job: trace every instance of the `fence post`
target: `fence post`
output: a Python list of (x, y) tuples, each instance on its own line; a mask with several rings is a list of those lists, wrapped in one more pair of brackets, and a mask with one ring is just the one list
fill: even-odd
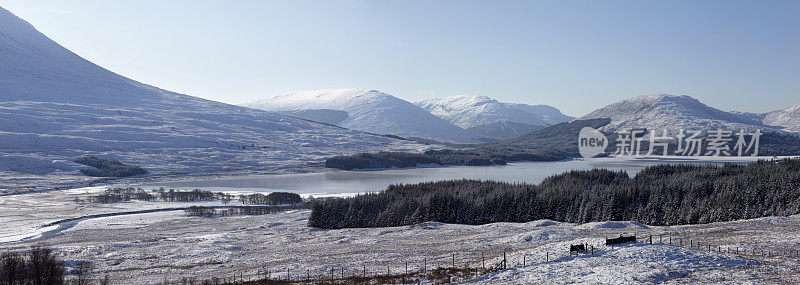
[(363, 265), (363, 272), (362, 276), (365, 277), (366, 277), (366, 265)]
[(287, 266), (287, 281), (290, 280), (291, 280), (290, 277), (290, 270)]
[(427, 274), (427, 258), (424, 258), (423, 269), (424, 274)]
[(455, 255), (453, 252), (452, 257), (452, 266), (453, 268), (457, 267), (455, 265)]
[(549, 252), (546, 252), (546, 262), (549, 262)]
[(402, 284), (403, 284), (407, 283), (405, 281), (406, 276), (408, 272), (407, 267), (407, 261), (406, 264), (405, 273), (402, 277)]
[(506, 269), (507, 265), (506, 260), (506, 253), (504, 250), (503, 257), (503, 269)]
[(523, 253), (523, 267), (527, 266), (526, 265), (526, 253)]
[(484, 254), (482, 251), (481, 253), (482, 269), (485, 270), (485, 263)]
[(652, 235), (650, 235), (649, 238), (649, 244), (652, 244)]

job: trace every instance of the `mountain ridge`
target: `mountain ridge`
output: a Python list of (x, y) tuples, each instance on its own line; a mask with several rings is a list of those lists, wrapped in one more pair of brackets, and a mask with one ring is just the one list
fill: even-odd
[(346, 89), (326, 89), (297, 91), (270, 97), (244, 104), (242, 106), (273, 112), (291, 112), (328, 109), (347, 112), (347, 117), (337, 124), (343, 127), (374, 133), (396, 135), (409, 138), (417, 138), (437, 140), (455, 143), (480, 143), (480, 136), (476, 136), (433, 115), (413, 104), (391, 95), (373, 89), (355, 88)]
[(780, 127), (787, 131), (796, 132), (800, 133), (800, 104), (783, 109), (777, 110), (763, 114), (763, 121), (765, 124)]
[(622, 129), (640, 128), (657, 129), (704, 129), (727, 128), (735, 129), (742, 128), (751, 129), (755, 128), (770, 129), (774, 128), (763, 124), (752, 116), (745, 113), (735, 113), (723, 111), (706, 105), (694, 98), (684, 95), (680, 96), (665, 94), (655, 94), (651, 95), (642, 95), (618, 101), (598, 109), (582, 117), (584, 119), (610, 118), (611, 122), (602, 129), (606, 131), (614, 131)]
[(132, 80), (101, 67), (77, 55), (37, 31), (34, 26), (0, 7), (0, 105), (0, 185), (18, 187), (90, 180), (78, 173), (79, 165), (70, 161), (76, 157), (91, 156), (119, 161), (142, 167), (155, 174), (186, 173), (243, 169), (263, 169), (318, 162), (329, 156), (359, 152), (392, 149), (415, 151), (425, 147), (418, 144), (341, 128), (167, 91)]
[(571, 120), (575, 118), (562, 114), (557, 108), (546, 105), (535, 105), (516, 103), (505, 103), (483, 95), (459, 95), (455, 96), (424, 99), (411, 102), (434, 115), (475, 133), (497, 139), (508, 139), (526, 134), (540, 128)]

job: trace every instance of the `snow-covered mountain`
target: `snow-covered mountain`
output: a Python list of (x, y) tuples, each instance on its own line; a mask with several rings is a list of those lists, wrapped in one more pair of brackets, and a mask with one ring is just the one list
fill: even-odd
[(575, 118), (563, 114), (556, 108), (545, 105), (533, 105), (513, 103), (503, 103), (486, 96), (474, 95), (461, 95), (448, 97), (418, 100), (413, 103), (429, 112), (458, 126), (476, 133), (495, 138), (504, 139), (521, 136), (546, 126), (568, 121)]
[[(388, 134), (411, 138), (419, 138), (458, 143), (475, 143), (480, 142), (480, 136), (472, 134), (433, 115), (411, 103), (388, 94), (376, 90), (362, 89), (324, 89), (322, 90), (299, 91), (267, 98), (243, 105), (245, 106), (272, 112), (293, 112), (324, 109), (343, 111), (347, 113), (347, 117), (336, 125), (344, 127), (379, 134)], [(314, 120), (310, 117), (305, 119)]]
[(580, 119), (610, 118), (612, 122), (603, 128), (607, 131), (614, 131), (620, 129), (639, 128), (658, 129), (685, 129), (706, 130), (720, 128), (734, 129), (745, 128), (774, 129), (764, 125), (751, 114), (725, 112), (708, 106), (693, 98), (685, 95), (681, 96), (659, 94), (657, 95), (644, 95), (631, 98), (614, 103), (594, 111)]
[(117, 160), (146, 168), (152, 173), (205, 171), (305, 164), (331, 155), (390, 149), (415, 149), (420, 145), (252, 109), (212, 101), (166, 91), (134, 81), (109, 71), (78, 56), (41, 34), (31, 25), (0, 7), (0, 185), (24, 184), (27, 177), (21, 173), (77, 175), (78, 166), (68, 161), (81, 156), (90, 155)]
[(800, 132), (800, 104), (782, 110), (778, 110), (764, 114), (763, 123), (767, 125), (780, 127), (783, 128), (782, 130), (793, 132)]

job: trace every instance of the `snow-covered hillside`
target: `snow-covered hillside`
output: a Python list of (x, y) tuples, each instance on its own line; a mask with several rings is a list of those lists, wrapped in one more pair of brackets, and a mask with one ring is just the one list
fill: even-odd
[[(650, 226), (630, 221), (614, 221), (574, 224), (542, 219), (523, 223), (493, 223), (481, 225), (464, 225), (430, 222), (400, 227), (324, 230), (308, 227), (310, 211), (304, 210), (258, 216), (241, 216), (208, 218), (187, 216), (183, 211), (173, 211), (79, 219), (74, 222), (53, 227), (43, 226), (53, 221), (98, 214), (126, 212), (135, 210), (222, 204), (218, 202), (175, 202), (137, 201), (109, 204), (74, 203), (75, 198), (83, 199), (104, 190), (96, 188), (0, 197), (0, 205), (8, 214), (0, 217), (0, 222), (10, 227), (0, 228), (0, 251), (44, 244), (54, 248), (66, 261), (89, 260), (94, 262), (96, 276), (108, 275), (112, 284), (154, 284), (167, 280), (175, 283), (184, 278), (208, 279), (242, 273), (244, 279), (262, 277), (267, 269), (277, 278), (289, 268), (291, 279), (327, 277), (332, 267), (348, 275), (385, 273), (388, 266), (393, 274), (407, 269), (411, 272), (450, 266), (453, 258), (458, 265), (473, 268), (492, 267), (507, 257), (507, 269), (479, 277), (457, 278), (454, 283), (479, 284), (558, 284), (568, 283), (633, 284), (673, 283), (690, 284), (797, 284), (798, 259), (794, 249), (799, 241), (800, 216), (772, 217), (717, 223), (674, 226)], [(604, 238), (633, 234), (639, 236), (640, 243), (606, 247)], [(570, 255), (568, 250), (571, 244), (590, 244), (594, 254)], [(14, 243), (2, 243), (3, 240), (19, 240), (20, 235), (29, 239)], [(652, 236), (652, 243), (645, 237)]]
[(486, 96), (474, 95), (462, 95), (449, 97), (425, 99), (413, 102), (413, 103), (429, 112), (458, 126), (480, 134), (495, 138), (505, 139), (519, 136), (529, 133), (538, 128), (572, 120), (573, 118), (563, 114), (556, 108), (545, 105), (533, 105), (513, 103), (503, 103)]
[(419, 145), (237, 106), (211, 101), (167, 91), (133, 81), (102, 68), (69, 51), (40, 33), (31, 25), (0, 7), (0, 185), (24, 184), (43, 177), (30, 177), (26, 174), (49, 174), (78, 175), (78, 166), (68, 161), (81, 156), (90, 155), (117, 160), (146, 168), (152, 173), (189, 172), (305, 164), (332, 155), (390, 149), (417, 149)]
[(685, 95), (681, 96), (659, 94), (639, 96), (617, 102), (597, 110), (581, 118), (583, 119), (609, 118), (613, 121), (603, 129), (610, 131), (614, 131), (618, 129), (639, 128), (658, 129), (683, 129), (706, 130), (720, 128), (734, 129), (745, 128), (759, 128), (763, 130), (773, 129), (746, 115), (727, 112), (710, 107), (691, 97)]
[(303, 110), (315, 110), (326, 109), (343, 111), (347, 112), (348, 117), (337, 125), (344, 127), (379, 134), (389, 134), (412, 138), (419, 138), (458, 143), (478, 143), (480, 137), (470, 133), (439, 118), (408, 102), (393, 96), (376, 90), (362, 89), (324, 89), (320, 90), (300, 91), (271, 97), (243, 105), (252, 108), (275, 112), (281, 112)]
[(782, 130), (794, 132), (800, 132), (800, 105), (796, 105), (782, 110), (778, 110), (765, 114), (763, 120), (764, 124), (772, 126), (782, 127)]

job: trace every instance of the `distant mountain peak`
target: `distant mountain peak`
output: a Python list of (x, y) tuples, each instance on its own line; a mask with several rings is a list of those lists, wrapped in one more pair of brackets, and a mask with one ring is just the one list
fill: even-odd
[(763, 123), (769, 125), (779, 127), (786, 131), (795, 132), (800, 132), (800, 104), (792, 106), (785, 109), (773, 111), (766, 114), (765, 113)]
[(458, 126), (483, 135), (498, 139), (505, 139), (529, 133), (533, 130), (574, 119), (561, 113), (558, 109), (545, 105), (533, 105), (514, 103), (504, 103), (488, 96), (467, 94), (447, 97), (434, 98), (419, 100), (413, 103), (429, 112)]
[(750, 128), (763, 127), (762, 123), (751, 116), (740, 113), (727, 112), (707, 106), (695, 98), (685, 95), (654, 94), (637, 96), (616, 102), (594, 111), (580, 119), (610, 118), (612, 122), (603, 128), (609, 132), (617, 129), (638, 128), (663, 129), (665, 128), (676, 129), (682, 128), (689, 129), (730, 128)]
[[(417, 148), (413, 143), (317, 123), (166, 91), (134, 81), (98, 66), (61, 46), (36, 30), (33, 26), (0, 7), (0, 150), (0, 186), (10, 182), (40, 186), (36, 179), (49, 179), (46, 174), (55, 172), (58, 181), (85, 181), (75, 165), (54, 161), (70, 161), (79, 156), (92, 156), (132, 163), (154, 173), (215, 171), (305, 164), (329, 156), (369, 151)], [(38, 178), (22, 181), (15, 172), (43, 174)], [(332, 119), (343, 118), (344, 114), (328, 112), (316, 115)]]
[(412, 138), (419, 138), (440, 141), (459, 143), (476, 143), (481, 142), (481, 136), (473, 134), (433, 115), (411, 103), (391, 95), (373, 89), (355, 88), (346, 89), (326, 89), (297, 91), (270, 97), (246, 104), (244, 106), (268, 111), (281, 112), (321, 109), (336, 110), (347, 112), (347, 117), (336, 125), (348, 128), (381, 134), (389, 134)]

